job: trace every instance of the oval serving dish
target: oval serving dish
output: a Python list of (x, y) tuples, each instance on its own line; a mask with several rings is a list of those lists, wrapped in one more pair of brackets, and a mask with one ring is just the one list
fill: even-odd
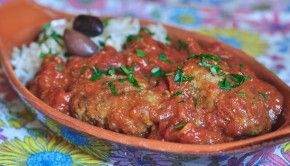
[[(130, 136), (114, 132), (90, 125), (56, 111), (36, 97), (20, 82), (13, 72), (9, 57), (14, 46), (18, 47), (25, 43), (31, 42), (37, 35), (43, 24), (54, 19), (65, 18), (70, 18), (74, 16), (56, 11), (40, 6), (29, 0), (17, 0), (0, 7), (0, 48), (1, 62), (8, 79), (12, 86), (26, 106), (35, 112), (40, 121), (50, 129), (62, 136), (67, 140), (81, 149), (103, 160), (115, 162), (116, 156), (131, 157), (130, 153), (137, 153), (143, 156), (149, 156), (159, 155), (160, 162), (171, 161), (177, 160), (181, 163), (193, 160), (197, 158), (207, 158), (211, 156), (217, 156), (250, 152), (271, 146), (290, 140), (290, 88), (274, 74), (256, 61), (255, 59), (236, 49), (226, 44), (221, 43), (223, 48), (234, 55), (240, 62), (249, 66), (256, 73), (257, 77), (275, 86), (281, 92), (284, 97), (284, 108), (283, 113), (274, 131), (255, 137), (226, 143), (211, 145), (201, 145), (166, 142)], [(215, 39), (193, 32), (183, 30), (164, 25), (170, 35), (174, 37), (183, 38), (189, 36), (195, 39), (201, 43), (210, 43), (217, 42)], [(145, 21), (141, 21), (142, 26), (150, 23)]]

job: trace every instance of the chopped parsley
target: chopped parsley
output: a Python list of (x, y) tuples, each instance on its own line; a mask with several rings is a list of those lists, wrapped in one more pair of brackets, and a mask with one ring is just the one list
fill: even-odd
[(140, 30), (140, 32), (142, 32), (146, 33), (150, 35), (154, 35), (154, 33), (150, 31), (147, 27), (141, 27)]
[(169, 35), (167, 35), (165, 39), (166, 40), (166, 44), (170, 44), (172, 40), (171, 39)]
[(231, 90), (229, 89), (235, 88), (241, 85), (246, 81), (252, 78), (249, 76), (242, 75), (238, 74), (230, 74), (226, 76), (223, 80), (219, 82), (219, 85), (220, 89), (227, 90)]
[(57, 71), (62, 71), (64, 69), (63, 66), (58, 65), (57, 67)]
[(161, 53), (160, 55), (159, 53), (159, 59), (162, 61), (166, 62), (170, 64), (174, 64), (174, 62), (173, 62), (166, 57), (165, 54)]
[(93, 69), (93, 73), (90, 79), (93, 81), (97, 81), (98, 80), (105, 74), (106, 74), (106, 71), (102, 71), (102, 70), (94, 66), (91, 68)]
[(80, 71), (80, 75), (84, 74), (85, 72), (88, 68), (87, 64), (86, 66), (85, 64)]
[(185, 103), (185, 100), (181, 100), (177, 103)]
[(129, 82), (133, 84), (135, 87), (140, 88), (142, 87), (138, 84), (138, 83), (136, 79), (134, 78), (133, 74), (132, 74), (135, 68), (136, 64), (134, 63), (131, 68), (127, 69), (125, 66), (121, 66), (120, 68), (128, 77)]
[(185, 49), (189, 49), (189, 48), (188, 44), (184, 41), (182, 40), (178, 40), (178, 45), (177, 49), (179, 50), (185, 48)]
[(146, 54), (143, 50), (139, 49), (137, 49), (136, 52), (137, 56), (141, 58), (143, 58), (147, 55)]
[(110, 18), (104, 18), (102, 21), (104, 27), (108, 26)]
[(99, 45), (101, 48), (99, 49), (103, 49), (105, 46), (105, 42), (101, 41), (99, 41)]
[(124, 83), (126, 80), (127, 79), (118, 79), (119, 82)]
[(112, 76), (116, 75), (115, 74), (115, 68), (108, 70), (108, 74)]
[(246, 97), (246, 93), (242, 92), (236, 92), (237, 95), (242, 97)]
[(216, 75), (221, 76), (225, 74), (225, 73), (219, 65), (220, 64), (214, 64), (210, 63), (207, 61), (205, 60), (210, 60), (219, 61), (219, 57), (215, 55), (209, 54), (200, 54), (198, 55), (193, 56), (196, 57), (200, 57), (201, 61), (199, 64), (199, 66), (209, 67), (212, 75), (214, 76)]
[(166, 75), (166, 72), (163, 71), (159, 68), (161, 67), (156, 67), (151, 70), (152, 75), (150, 76), (161, 77), (163, 76)]
[(44, 24), (45, 25), (41, 28), (45, 31), (46, 31), (51, 27), (51, 23), (48, 23)]
[(42, 52), (40, 53), (40, 57), (43, 58), (47, 57), (47, 56), (52, 54), (52, 49), (50, 47), (49, 50), (47, 53)]
[(184, 127), (188, 122), (182, 122), (184, 123), (180, 123), (174, 126), (173, 125), (173, 129), (180, 129)]
[(118, 93), (115, 86), (114, 86), (112, 82), (110, 82), (109, 80), (108, 85), (113, 95), (116, 95), (114, 96), (118, 95)]
[(62, 37), (59, 35), (54, 31), (52, 31), (51, 35), (50, 35), (53, 40), (59, 45), (62, 47), (63, 47), (63, 44), (59, 41), (59, 37), (60, 38)]
[(187, 76), (182, 73), (184, 73), (183, 68), (182, 70), (179, 66), (177, 69), (177, 72), (174, 78), (174, 82), (185, 82), (190, 81), (194, 79), (194, 76)]
[(180, 91), (178, 91), (173, 94), (171, 95), (175, 97), (180, 95), (184, 93)]
[(259, 93), (259, 97), (264, 97), (262, 98), (267, 99), (269, 95), (270, 94), (258, 92)]
[(127, 36), (125, 44), (126, 47), (130, 42), (138, 40), (142, 40), (144, 38), (142, 36), (138, 35), (131, 35)]

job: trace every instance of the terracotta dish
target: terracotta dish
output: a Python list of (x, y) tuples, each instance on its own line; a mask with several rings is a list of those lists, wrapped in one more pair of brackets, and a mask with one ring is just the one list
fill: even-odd
[[(28, 107), (37, 114), (37, 116), (41, 122), (53, 131), (61, 135), (64, 128), (71, 130), (72, 133), (76, 133), (89, 140), (86, 145), (75, 142), (71, 142), (77, 146), (86, 151), (104, 160), (110, 161), (110, 153), (114, 151), (122, 151), (123, 148), (128, 146), (143, 153), (153, 152), (164, 153), (169, 153), (174, 157), (186, 156), (213, 155), (240, 153), (254, 151), (281, 143), (290, 140), (290, 88), (274, 74), (259, 63), (253, 58), (247, 55), (243, 52), (221, 42), (222, 47), (234, 55), (242, 63), (251, 67), (258, 77), (276, 87), (284, 95), (284, 112), (274, 131), (248, 139), (213, 145), (206, 145), (184, 144), (160, 141), (130, 136), (114, 132), (90, 125), (56, 111), (36, 97), (20, 82), (13, 72), (9, 59), (13, 47), (18, 47), (23, 44), (31, 42), (37, 35), (43, 24), (54, 19), (74, 17), (70, 15), (62, 13), (40, 6), (29, 0), (17, 0), (0, 7), (0, 52), (2, 65), (9, 81), (19, 96)], [(165, 26), (169, 34), (182, 38), (189, 36), (202, 43), (209, 43), (218, 42), (214, 39), (194, 32), (191, 32), (168, 26)], [(140, 22), (144, 25), (150, 22), (144, 21)]]

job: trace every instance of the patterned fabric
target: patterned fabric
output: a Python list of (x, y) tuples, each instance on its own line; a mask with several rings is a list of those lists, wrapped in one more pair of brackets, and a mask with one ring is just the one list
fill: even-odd
[[(267, 0), (251, 1), (237, 0), (233, 1), (229, 0), (127, 0), (120, 1), (116, 0), (60, 0), (56, 1), (44, 0), (35, 0), (40, 4), (71, 13), (91, 13), (99, 15), (132, 15), (140, 18), (158, 21), (201, 33), (212, 36), (218, 39), (244, 51), (255, 58), (271, 70), (290, 86), (290, 0)], [(0, 71), (0, 165), (88, 165), (195, 165), (283, 165), (290, 165), (290, 141), (277, 146), (261, 150), (261, 151), (235, 155), (213, 156), (206, 158), (192, 157), (176, 160), (167, 155), (161, 155), (154, 153), (142, 153), (128, 147), (120, 151), (113, 153), (115, 147), (101, 142), (93, 142), (96, 144), (101, 144), (100, 149), (95, 149), (102, 159), (112, 158), (111, 162), (105, 162), (94, 157), (86, 153), (75, 147), (75, 145), (79, 147), (92, 142), (91, 139), (68, 128), (62, 127), (47, 118), (45, 122), (53, 131), (62, 135), (65, 139), (49, 131), (37, 120), (36, 115), (24, 107), (13, 91), (6, 79), (1, 69)], [(7, 0), (0, 0), (0, 5), (9, 1)]]

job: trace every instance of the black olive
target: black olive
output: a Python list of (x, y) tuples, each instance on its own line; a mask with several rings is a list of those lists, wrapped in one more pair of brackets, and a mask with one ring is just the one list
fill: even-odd
[(64, 43), (66, 48), (69, 53), (69, 54), (84, 57), (86, 57), (94, 55), (98, 50), (98, 46), (90, 39), (86, 36), (79, 32), (72, 29), (66, 29), (64, 32)]
[(97, 17), (88, 15), (78, 15), (74, 20), (73, 25), (73, 29), (82, 33), (87, 36), (91, 37), (99, 35), (103, 32), (103, 24), (101, 20)]

